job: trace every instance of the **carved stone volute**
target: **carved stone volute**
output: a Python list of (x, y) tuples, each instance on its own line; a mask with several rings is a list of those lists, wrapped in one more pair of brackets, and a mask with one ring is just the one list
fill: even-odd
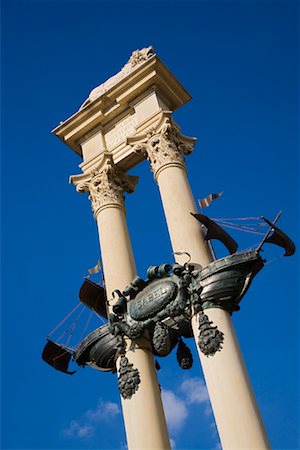
[(132, 145), (135, 152), (143, 154), (150, 162), (151, 169), (156, 180), (161, 171), (168, 166), (180, 166), (185, 168), (185, 155), (192, 153), (196, 138), (190, 138), (181, 134), (169, 117), (165, 117), (156, 128), (149, 129), (145, 137), (143, 135), (139, 141), (138, 138), (128, 139), (128, 143)]
[(138, 179), (138, 177), (127, 175), (114, 164), (112, 155), (108, 153), (104, 153), (101, 161), (96, 168), (87, 174), (76, 175), (70, 177), (70, 182), (76, 186), (76, 190), (81, 193), (88, 192), (94, 214), (95, 219), (101, 210), (106, 207), (113, 206), (125, 209), (124, 202), (124, 192), (130, 193), (134, 192)]

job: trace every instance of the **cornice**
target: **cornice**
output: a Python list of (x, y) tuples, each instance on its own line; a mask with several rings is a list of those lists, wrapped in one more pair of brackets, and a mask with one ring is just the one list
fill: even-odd
[(155, 85), (155, 90), (167, 99), (173, 112), (191, 99), (190, 95), (169, 70), (155, 54), (146, 61), (137, 67), (134, 71), (114, 85), (101, 96), (85, 106), (51, 131), (73, 150), (82, 157), (82, 153), (79, 141), (81, 140), (96, 127), (100, 125), (105, 126), (126, 110), (131, 107), (132, 101), (140, 96), (144, 92)]

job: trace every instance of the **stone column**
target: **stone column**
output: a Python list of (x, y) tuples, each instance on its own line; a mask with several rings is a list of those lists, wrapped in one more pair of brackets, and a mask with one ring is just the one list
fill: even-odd
[[(200, 350), (197, 344), (199, 334), (197, 314), (192, 319), (192, 327), (218, 430), (223, 449), (265, 449), (270, 448), (264, 427), (235, 333), (229, 313), (225, 310), (218, 308), (205, 309), (208, 318), (224, 333), (224, 341), (222, 350), (213, 356), (206, 357)], [(190, 213), (196, 212), (196, 207), (187, 177), (184, 159), (184, 155), (190, 153), (193, 148), (192, 140), (180, 134), (177, 129), (168, 118), (159, 131), (151, 131), (148, 136), (137, 143), (135, 138), (134, 150), (138, 152), (142, 152), (148, 159), (160, 192), (171, 241), (174, 252), (188, 252), (191, 256), (191, 264), (205, 266), (212, 261), (212, 256), (201, 232), (199, 224)], [(176, 260), (182, 264), (186, 261), (186, 255), (177, 255)]]
[[(123, 290), (133, 279), (136, 275), (136, 269), (125, 216), (124, 192), (132, 193), (137, 182), (137, 177), (128, 176), (114, 165), (111, 154), (104, 153), (101, 161), (95, 170), (87, 174), (78, 175), (71, 177), (71, 182), (75, 184), (78, 192), (88, 192), (95, 218), (98, 226), (105, 284), (108, 299), (112, 299), (112, 292), (116, 289)], [(168, 434), (156, 372), (153, 355), (146, 341), (140, 341), (133, 350), (127, 349), (126, 356), (131, 364), (139, 371), (141, 382), (136, 393), (129, 399), (122, 398), (122, 406), (128, 446), (129, 450), (151, 449), (156, 450), (166, 450), (170, 449)]]

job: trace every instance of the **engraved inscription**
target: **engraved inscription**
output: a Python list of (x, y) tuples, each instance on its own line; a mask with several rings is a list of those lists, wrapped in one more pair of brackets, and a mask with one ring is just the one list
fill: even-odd
[(137, 119), (135, 115), (129, 115), (120, 122), (118, 123), (111, 129), (105, 134), (106, 145), (108, 149), (112, 149), (123, 141), (129, 136), (135, 132), (135, 127), (137, 124)]
[(158, 300), (168, 292), (166, 288), (164, 287), (159, 287), (155, 289), (150, 293), (148, 295), (144, 297), (140, 300), (139, 305), (140, 307), (147, 306), (149, 302), (151, 302), (154, 300)]
[(163, 309), (176, 297), (177, 293), (177, 286), (174, 282), (170, 281), (162, 280), (158, 280), (155, 282), (153, 282), (139, 293), (136, 298), (129, 303), (129, 308), (131, 317), (136, 320), (143, 320), (154, 317), (157, 313)]

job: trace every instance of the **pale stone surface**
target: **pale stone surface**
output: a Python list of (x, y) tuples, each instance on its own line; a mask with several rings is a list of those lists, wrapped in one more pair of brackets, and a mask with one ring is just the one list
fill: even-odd
[[(200, 352), (197, 343), (199, 333), (197, 315), (192, 320), (192, 325), (197, 347), (213, 410), (223, 449), (269, 449), (270, 447), (254, 394), (232, 324), (229, 314), (225, 310), (215, 308), (204, 311), (224, 335), (224, 342), (222, 350), (210, 358)], [(205, 266), (211, 261), (212, 257), (200, 231), (199, 225), (189, 212), (196, 212), (196, 208), (184, 168), (179, 166), (175, 167), (171, 164), (162, 170), (157, 178), (172, 245), (174, 252), (188, 252), (191, 256), (191, 264)], [(186, 262), (186, 255), (176, 256), (176, 260), (181, 263)]]
[(163, 100), (157, 93), (154, 88), (140, 98), (135, 101), (132, 105), (134, 109), (136, 117), (136, 124), (141, 124), (150, 117), (158, 111), (167, 110), (169, 109), (168, 105)]
[(87, 100), (83, 104), (80, 108), (81, 109), (93, 101), (100, 97), (124, 78), (131, 74), (137, 67), (152, 56), (154, 55), (154, 50), (152, 46), (139, 50), (135, 50), (132, 54), (129, 60), (119, 72), (115, 75), (111, 77), (103, 83), (98, 86), (91, 91)]
[(99, 212), (106, 207), (120, 207), (124, 209), (124, 192), (133, 193), (139, 177), (130, 176), (126, 174), (115, 165), (111, 154), (105, 152), (96, 168), (89, 172), (88, 173), (72, 176), (70, 178), (71, 183), (75, 184), (77, 191), (81, 193), (88, 192), (95, 218), (97, 218)]
[[(137, 346), (134, 351), (127, 351), (126, 355), (129, 360), (139, 371), (141, 382), (137, 391), (130, 400), (122, 400), (122, 405), (127, 439), (128, 449), (133, 450), (145, 449), (150, 450), (169, 450), (170, 446), (160, 393), (153, 356), (148, 350)], [(126, 222), (124, 210), (119, 208), (109, 207), (102, 210), (97, 217), (103, 267), (108, 298), (111, 296), (111, 292), (115, 289), (123, 290), (133, 279), (136, 275), (135, 264)]]
[(153, 355), (150, 351), (144, 348), (140, 350), (139, 346), (134, 352), (127, 352), (126, 356), (134, 366), (138, 368), (141, 378), (141, 382), (138, 390), (130, 400), (122, 400), (124, 420), (126, 425), (126, 431), (128, 446), (128, 450), (170, 450), (170, 445), (161, 398), (159, 386), (156, 376)]
[[(105, 153), (97, 169), (90, 173), (71, 177), (71, 181), (75, 184), (78, 192), (89, 192), (95, 217), (98, 227), (103, 269), (105, 281), (105, 286), (111, 309), (112, 303), (112, 292), (116, 289), (123, 290), (133, 279), (136, 275), (136, 269), (126, 221), (123, 195), (125, 191), (130, 192), (134, 189), (137, 179), (127, 175), (114, 165), (111, 154)], [(156, 372), (153, 355), (150, 351), (148, 341), (141, 340), (134, 350), (127, 350), (126, 357), (139, 371), (141, 382), (137, 391), (130, 400), (122, 400), (122, 405), (128, 446), (129, 450), (170, 450), (168, 434)]]
[[(171, 166), (169, 167), (165, 166), (164, 170), (160, 172), (157, 179), (166, 219), (172, 246), (174, 252), (188, 252), (191, 257), (191, 264), (195, 263), (205, 267), (212, 259), (208, 251), (200, 230), (199, 224), (191, 214), (197, 212), (195, 203), (189, 186), (184, 168)], [(175, 257), (181, 263), (186, 262), (187, 258), (184, 254)]]
[(83, 171), (86, 163), (89, 169), (104, 150), (112, 153), (116, 164), (127, 170), (141, 161), (140, 157), (133, 153), (131, 146), (126, 144), (126, 137), (140, 133), (147, 121), (151, 122), (153, 117), (163, 111), (174, 111), (192, 98), (153, 51), (152, 46), (133, 53), (129, 61), (119, 73), (93, 90), (87, 100), (78, 111), (53, 130), (54, 134), (70, 147), (84, 159)]
[(88, 161), (94, 159), (98, 156), (103, 154), (107, 149), (103, 133), (101, 128), (99, 129), (96, 128), (93, 132), (87, 135), (80, 143), (82, 151), (82, 156), (84, 161)]
[[(222, 350), (218, 352), (212, 357), (205, 356), (197, 347), (207, 386), (223, 449), (271, 449), (267, 436), (260, 414), (251, 383), (239, 346), (230, 315), (225, 311), (219, 308), (213, 308), (205, 311), (210, 320), (224, 333), (224, 341)], [(198, 324), (195, 317), (192, 323), (195, 336), (198, 336)]]
[(107, 149), (112, 149), (122, 142), (126, 140), (127, 137), (131, 135), (135, 132), (135, 128), (137, 124), (137, 118), (135, 114), (129, 114), (121, 120), (115, 124), (112, 128), (107, 130), (105, 133), (105, 137), (106, 145)]
[[(186, 252), (190, 254), (192, 264), (206, 266), (211, 260), (211, 255), (201, 233), (199, 225), (190, 213), (197, 210), (186, 175), (184, 159), (193, 149), (195, 139), (182, 135), (172, 118), (172, 112), (191, 99), (190, 95), (154, 53), (152, 47), (133, 53), (132, 57), (120, 72), (93, 90), (86, 101), (79, 110), (52, 131), (73, 150), (84, 158), (80, 167), (84, 173), (71, 178), (79, 191), (88, 191), (98, 225), (104, 271), (108, 297), (114, 289), (122, 289), (131, 282), (136, 272), (125, 216), (123, 191), (133, 192), (136, 180), (123, 173), (144, 159), (148, 159), (159, 187), (174, 252)], [(211, 309), (206, 312), (224, 334), (224, 343), (222, 351), (213, 357), (208, 358), (199, 353), (222, 443), (224, 449), (269, 448), (268, 442), (248, 376), (230, 318), (226, 312), (220, 309)], [(141, 344), (140, 348), (127, 353), (128, 358), (141, 373), (141, 383), (139, 389), (131, 399), (123, 401), (123, 410), (129, 449), (169, 450), (170, 446), (152, 354)], [(198, 336), (197, 318), (193, 317), (192, 323), (196, 341)], [(182, 264), (187, 261), (184, 254), (175, 258)]]
[(149, 161), (156, 180), (161, 171), (167, 166), (184, 166), (184, 155), (191, 153), (193, 148), (194, 142), (190, 144), (185, 145), (178, 130), (172, 125), (170, 120), (167, 120), (164, 125), (160, 133), (157, 134), (155, 130), (151, 130), (149, 134), (149, 138), (146, 145), (135, 144), (134, 150), (137, 152), (144, 152), (144, 153)]

